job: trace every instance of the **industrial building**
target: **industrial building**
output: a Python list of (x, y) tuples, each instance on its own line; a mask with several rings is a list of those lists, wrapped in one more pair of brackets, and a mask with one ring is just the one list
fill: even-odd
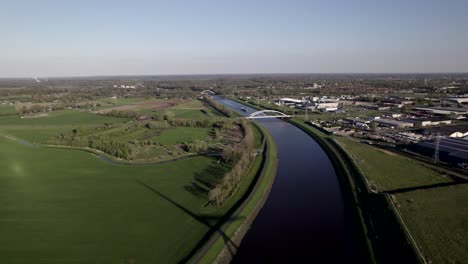
[(425, 113), (437, 115), (464, 115), (468, 114), (468, 109), (464, 108), (450, 107), (425, 107), (427, 108), (421, 107), (417, 107), (419, 108), (414, 108), (414, 110), (420, 111)]
[(390, 119), (376, 119), (375, 122), (376, 122), (381, 126), (397, 128), (410, 128), (414, 126), (414, 124), (412, 123), (398, 120)]
[(428, 126), (445, 125), (450, 125), (452, 121), (450, 119), (430, 118), (426, 118), (424, 119), (403, 119), (403, 121), (411, 123), (413, 123), (415, 127), (424, 127)]
[(457, 125), (445, 126), (434, 128), (427, 128), (421, 131), (425, 134), (430, 134), (434, 135), (436, 134), (448, 137), (457, 138), (464, 138), (468, 137), (468, 125), (466, 124), (461, 124)]

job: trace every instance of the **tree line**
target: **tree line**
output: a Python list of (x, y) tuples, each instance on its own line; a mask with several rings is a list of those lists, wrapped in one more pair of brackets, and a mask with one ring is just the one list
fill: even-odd
[(223, 160), (227, 163), (232, 164), (232, 169), (222, 177), (221, 181), (213, 189), (209, 191), (208, 196), (210, 202), (216, 205), (222, 205), (230, 196), (240, 183), (247, 172), (255, 156), (254, 151), (254, 135), (251, 127), (245, 119), (241, 119), (240, 123), (244, 136), (240, 143), (232, 146), (226, 146), (223, 151), (222, 156)]

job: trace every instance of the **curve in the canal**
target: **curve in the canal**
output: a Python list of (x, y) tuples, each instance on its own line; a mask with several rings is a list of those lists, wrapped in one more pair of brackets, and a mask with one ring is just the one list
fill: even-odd
[[(279, 157), (278, 169), (274, 184), (266, 201), (240, 245), (232, 263), (361, 263), (362, 257), (359, 253), (357, 240), (352, 219), (351, 203), (344, 199), (343, 191), (334, 168), (326, 153), (311, 137), (293, 125), (280, 119), (262, 119), (256, 121), (268, 130), (277, 145)], [(215, 100), (245, 116), (257, 111), (229, 99), (222, 97), (214, 97)]]

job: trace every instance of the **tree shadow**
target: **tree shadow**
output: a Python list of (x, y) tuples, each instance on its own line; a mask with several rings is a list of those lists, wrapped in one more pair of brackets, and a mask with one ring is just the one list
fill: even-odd
[(195, 173), (192, 180), (191, 185), (184, 186), (184, 189), (189, 192), (198, 197), (208, 198), (208, 194), (210, 190), (216, 187), (221, 181), (225, 173), (229, 172), (229, 168), (223, 164), (222, 166), (210, 165), (200, 172)]
[(464, 184), (468, 184), (468, 180), (460, 180), (456, 182), (440, 183), (427, 185), (411, 187), (402, 188), (386, 191), (385, 191), (381, 193), (394, 194), (403, 193), (417, 190), (421, 190), (437, 188), (450, 186)]
[(185, 263), (194, 255), (196, 251), (203, 247), (210, 239), (213, 235), (213, 234), (217, 233), (223, 238), (224, 242), (233, 257), (238, 248), (238, 247), (225, 232), (221, 228), (223, 224), (231, 222), (240, 219), (244, 219), (244, 217), (233, 217), (232, 214), (217, 215), (207, 214), (203, 214), (199, 215), (191, 211), (162, 193), (151, 186), (136, 178), (136, 182), (159, 197), (165, 200), (175, 206), (198, 222), (208, 227), (210, 229), (197, 244), (191, 253), (178, 262), (181, 263)]

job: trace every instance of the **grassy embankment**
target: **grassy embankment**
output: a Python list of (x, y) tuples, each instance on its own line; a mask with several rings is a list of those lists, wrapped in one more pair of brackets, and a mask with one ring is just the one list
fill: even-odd
[[(459, 184), (446, 176), (444, 172), (437, 171), (422, 163), (400, 155), (356, 142), (343, 137), (325, 135), (320, 131), (309, 126), (303, 126), (303, 117), (295, 117), (294, 121), (318, 136), (338, 142), (337, 148), (344, 148), (348, 153), (341, 153), (345, 156), (350, 155), (353, 160), (349, 161), (356, 164), (359, 170), (355, 172), (355, 180), (361, 174), (366, 178), (360, 189), (364, 190), (369, 187), (368, 192), (388, 192), (393, 194), (386, 196), (382, 203), (378, 201), (383, 199), (371, 194), (367, 199), (370, 206), (385, 208), (380, 214), (372, 211), (371, 216), (385, 224), (388, 217), (394, 218), (397, 224), (403, 225), (399, 233), (406, 233), (408, 247), (412, 243), (411, 238), (416, 242), (415, 251), (419, 250), (426, 261), (437, 263), (463, 263), (468, 257), (466, 249), (468, 242), (468, 229), (464, 221), (468, 218), (468, 184)], [(391, 232), (385, 232), (386, 226), (379, 228), (377, 224), (373, 222), (375, 235), (380, 234), (381, 238), (373, 243), (382, 243), (384, 237), (399, 243), (398, 236), (392, 238)], [(384, 251), (390, 251), (392, 255), (394, 251), (377, 246), (377, 253), (384, 256)], [(386, 204), (390, 204), (391, 208), (386, 208)], [(404, 227), (407, 227), (409, 232), (405, 232)], [(395, 230), (399, 229), (394, 225)]]
[(202, 252), (198, 252), (199, 256), (195, 255), (190, 261), (200, 263), (212, 263), (216, 260), (220, 263), (228, 263), (232, 257), (232, 254), (239, 245), (242, 238), (247, 231), (251, 223), (265, 202), (276, 174), (277, 162), (278, 159), (276, 146), (272, 138), (266, 130), (259, 126), (255, 125), (257, 131), (261, 131), (264, 138), (264, 144), (263, 153), (256, 158), (254, 164), (248, 172), (244, 181), (252, 182), (250, 185), (243, 184), (239, 189), (235, 195), (239, 199), (232, 210), (231, 220), (222, 226), (223, 236), (219, 236), (212, 237), (208, 243), (207, 248), (201, 248)]
[[(356, 175), (360, 174), (365, 177), (365, 185), (369, 187), (368, 191), (376, 192), (363, 199), (368, 200), (370, 217), (373, 219), (371, 235), (381, 237), (378, 239), (372, 238), (376, 252), (380, 257), (388, 261), (385, 246), (390, 247), (394, 244), (399, 243), (398, 238), (404, 239), (408, 251), (411, 247), (416, 253), (420, 253), (419, 261), (425, 261), (437, 263), (462, 263), (468, 256), (464, 245), (468, 244), (468, 230), (463, 220), (468, 218), (468, 191), (468, 185), (455, 182), (443, 173), (415, 160), (371, 146), (356, 142), (345, 137), (333, 136), (328, 136), (309, 126), (303, 127), (328, 140), (337, 142), (336, 148), (344, 148), (343, 156), (350, 155), (350, 161), (356, 164), (359, 170)], [(380, 208), (384, 208), (381, 213), (375, 212), (380, 203)], [(295, 117), (295, 121), (302, 124), (303, 120)], [(393, 234), (384, 229), (396, 230)], [(403, 236), (396, 236), (398, 229)], [(385, 203), (391, 207), (385, 208)], [(396, 225), (401, 225), (400, 230)], [(379, 202), (382, 196), (384, 200)], [(394, 221), (390, 221), (393, 217)]]
[[(387, 195), (374, 193), (370, 188), (360, 169), (346, 152), (335, 142), (334, 137), (329, 136), (316, 129), (304, 124), (304, 119), (296, 117), (289, 120), (292, 123), (307, 133), (317, 141), (327, 153), (332, 162), (333, 162), (339, 176), (342, 187), (349, 200), (353, 202), (355, 209), (355, 223), (361, 230), (358, 234), (362, 235), (360, 239), (362, 244), (363, 254), (370, 257), (369, 261), (386, 262), (396, 262), (404, 260), (421, 261), (422, 259), (416, 252), (417, 248), (404, 229), (404, 225), (400, 220)], [(389, 246), (400, 253), (394, 254), (388, 251)], [(259, 109), (257, 105), (248, 105), (254, 108)]]
[(468, 229), (466, 225), (466, 219), (468, 219), (468, 184), (458, 184), (439, 172), (425, 166), (421, 163), (399, 155), (383, 151), (374, 147), (362, 144), (343, 138), (337, 138), (338, 143), (347, 150), (360, 167), (364, 175), (374, 189), (379, 192), (389, 192), (393, 202), (397, 208), (426, 261), (434, 263), (463, 263), (468, 257), (466, 246), (468, 242)]

